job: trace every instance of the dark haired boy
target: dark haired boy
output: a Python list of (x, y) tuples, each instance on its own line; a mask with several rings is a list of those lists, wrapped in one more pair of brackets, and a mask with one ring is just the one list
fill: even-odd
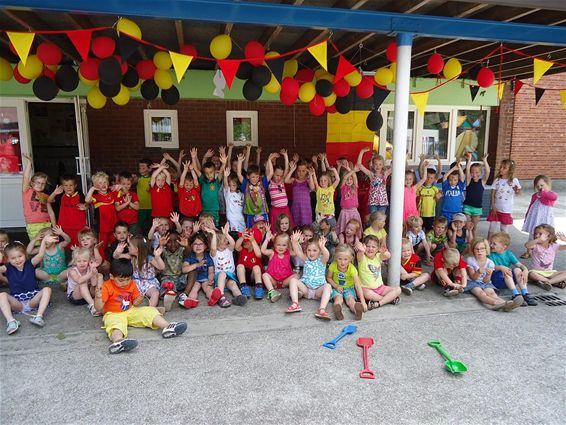
[(266, 195), (268, 188), (269, 182), (266, 176), (261, 176), (260, 168), (256, 165), (250, 165), (247, 170), (247, 176), (243, 177), (242, 169), (244, 158), (241, 154), (238, 158), (237, 174), (240, 185), (240, 189), (244, 195), (244, 214), (246, 218), (246, 226), (249, 228), (253, 226), (255, 217), (259, 215), (264, 217), (265, 222), (269, 221), (268, 213), (269, 209), (267, 203)]
[[(86, 203), (84, 194), (77, 191), (77, 181), (74, 175), (66, 174), (60, 177), (60, 183), (51, 194), (48, 199), (49, 203), (59, 202), (59, 210), (58, 223), (63, 229), (63, 231), (72, 239), (68, 246), (79, 246), (78, 237), (78, 232), (83, 228), (87, 226), (87, 212), (88, 207)], [(59, 199), (55, 199), (60, 195)]]
[(191, 150), (192, 161), (201, 189), (202, 212), (213, 215), (215, 226), (218, 227), (220, 218), (219, 213), (220, 208), (219, 201), (219, 193), (222, 188), (222, 179), (217, 175), (216, 168), (213, 162), (207, 161), (202, 165), (202, 173), (197, 164), (199, 165), (196, 148)]

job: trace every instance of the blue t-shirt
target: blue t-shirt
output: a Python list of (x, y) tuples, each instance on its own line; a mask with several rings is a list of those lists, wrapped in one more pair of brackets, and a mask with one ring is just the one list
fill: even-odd
[[(197, 282), (208, 281), (208, 267), (214, 267), (214, 263), (211, 257), (207, 251), (204, 255), (205, 265), (199, 267), (195, 270), (197, 274), (196, 279)], [(201, 261), (197, 258), (195, 253), (192, 253), (185, 257), (184, 262), (191, 264), (199, 263)]]
[(451, 213), (455, 213), (462, 212), (465, 189), (465, 182), (459, 181), (456, 186), (451, 186), (447, 179), (442, 184), (443, 200), (443, 204), (442, 211)]
[(491, 252), (487, 257), (492, 260), (496, 266), (511, 267), (520, 262), (511, 251), (507, 250), (501, 253)]
[(35, 273), (35, 268), (29, 258), (24, 264), (23, 270), (19, 271), (16, 267), (12, 266), (10, 263), (6, 264), (6, 279), (7, 277), (11, 296), (15, 296), (21, 294), (30, 293), (39, 290)]

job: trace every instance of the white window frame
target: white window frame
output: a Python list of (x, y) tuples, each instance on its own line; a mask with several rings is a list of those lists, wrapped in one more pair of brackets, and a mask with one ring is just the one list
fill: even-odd
[[(257, 147), (258, 145), (258, 111), (238, 111), (230, 110), (226, 112), (226, 126), (227, 144), (231, 143), (235, 146), (244, 146), (248, 144)], [(251, 129), (252, 131), (251, 140), (242, 141), (238, 139), (234, 140), (233, 133), (233, 123), (234, 118), (251, 118)]]
[[(168, 150), (175, 149), (179, 149), (178, 118), (177, 110), (144, 109), (144, 114), (145, 148), (159, 148)], [(153, 140), (152, 122), (152, 118), (170, 118), (171, 122), (171, 132), (162, 132), (171, 134), (171, 141), (161, 141)]]

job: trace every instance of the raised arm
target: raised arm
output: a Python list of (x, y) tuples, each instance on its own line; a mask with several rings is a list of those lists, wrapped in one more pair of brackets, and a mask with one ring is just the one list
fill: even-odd
[(168, 164), (165, 164), (165, 165), (162, 171), (165, 174), (166, 178), (166, 183), (169, 185), (171, 185), (171, 175), (169, 171), (168, 170)]
[(27, 154), (22, 154), (22, 156), (26, 161), (22, 178), (22, 192), (24, 192), (30, 188), (30, 184), (32, 165), (32, 159), (31, 155)]
[(194, 168), (197, 173), (198, 176), (200, 176), (201, 165), (198, 159), (198, 152), (197, 148), (192, 148), (190, 149), (191, 161), (192, 163)]
[(447, 180), (450, 174), (458, 169), (458, 164), (456, 164), (456, 165), (448, 170), (443, 177), (443, 179), (441, 180), (445, 181)]
[(426, 181), (427, 175), (426, 171), (428, 164), (428, 160), (424, 160), (422, 165), (423, 165), (425, 172), (423, 173), (421, 173), (421, 177), (419, 181), (416, 183), (416, 187), (417, 189), (423, 185)]
[(175, 167), (179, 172), (180, 170), (180, 163), (176, 160), (168, 153), (163, 153), (163, 158), (167, 161), (171, 162)]
[(291, 161), (289, 166), (289, 170), (285, 178), (285, 182), (286, 184), (290, 184), (293, 183), (294, 179), (292, 176), (296, 169), (296, 163), (295, 161)]
[(310, 169), (309, 171), (308, 178), (308, 183), (311, 191), (318, 190), (319, 186), (316, 176), (315, 170), (314, 169)]
[(242, 174), (242, 166), (245, 161), (245, 158), (243, 154), (241, 152), (237, 157), (237, 176), (240, 183), (242, 183), (244, 179), (243, 175)]
[(295, 256), (302, 260), (304, 262), (307, 258), (302, 249), (299, 242), (302, 236), (302, 232), (300, 231), (294, 231), (292, 235), (291, 236), (291, 243)]
[(210, 256), (215, 257), (217, 253), (217, 237), (215, 229), (205, 228), (205, 232), (209, 233), (210, 237)]
[(71, 239), (69, 235), (64, 232), (61, 226), (54, 226), (53, 229), (53, 233), (56, 235), (60, 236), (63, 240), (58, 244), (61, 249), (64, 249), (71, 241)]
[(280, 152), (284, 159), (284, 172), (283, 176), (285, 177), (287, 175), (289, 168), (289, 159), (288, 154), (286, 149), (281, 149)]
[(247, 170), (249, 166), (249, 160), (251, 152), (251, 144), (247, 143), (245, 147), (244, 161), (243, 166), (244, 164), (244, 169)]
[(482, 179), (482, 182), (484, 186), (486, 185), (491, 173), (491, 170), (488, 161), (487, 162), (488, 153), (486, 153), (482, 155), (482, 159), (484, 167), (484, 175)]
[(189, 170), (190, 161), (186, 161), (182, 163), (182, 171), (179, 180), (179, 187), (184, 187), (185, 179)]
[(208, 149), (203, 156), (202, 161), (203, 166), (208, 160), (210, 158), (214, 155), (214, 150), (212, 149)]
[(269, 232), (270, 233), (266, 233), (266, 236), (261, 246), (261, 254), (271, 257), (271, 255), (275, 252), (271, 249), (268, 249), (267, 247), (272, 238), (272, 234)]
[(470, 152), (468, 152), (465, 154), (466, 158), (465, 176), (466, 180), (466, 186), (470, 184), (472, 178), (471, 175), (471, 168), (472, 162), (471, 158), (472, 156)]
[(229, 247), (230, 250), (233, 251), (235, 247), (235, 241), (229, 232), (230, 228), (230, 226), (228, 222), (222, 227), (222, 232), (225, 238), (227, 239)]
[(261, 154), (263, 150), (263, 148), (259, 146), (256, 149), (256, 163), (259, 168), (261, 164)]
[(64, 191), (63, 187), (59, 185), (57, 185), (54, 190), (49, 196), (48, 198), (48, 202), (51, 203), (55, 202), (55, 197), (63, 193)]
[(157, 168), (156, 167), (152, 173), (150, 181), (150, 187), (156, 186), (155, 185), (156, 179), (158, 174), (164, 169), (164, 165), (162, 165), (160, 164)]
[(34, 267), (36, 267), (41, 261), (42, 260), (46, 250), (46, 244), (49, 243), (55, 243), (59, 242), (57, 236), (53, 235), (48, 235), (43, 238), (39, 248), (39, 250), (36, 255), (32, 258), (31, 257), (31, 262)]
[(336, 168), (332, 167), (330, 167), (329, 170), (333, 172), (335, 178), (333, 183), (332, 185), (335, 189), (339, 186), (340, 182), (340, 176)]
[(365, 148), (361, 149), (358, 155), (357, 161), (357, 165), (361, 171), (371, 179), (372, 177), (373, 179), (373, 172), (372, 172), (363, 165), (363, 158), (364, 154), (370, 150), (369, 148)]
[(319, 241), (319, 247), (321, 251), (321, 262), (326, 265), (330, 257), (330, 253), (326, 247), (327, 240), (325, 236), (320, 236)]
[(273, 160), (277, 157), (274, 155), (279, 155), (275, 153), (271, 153), (268, 157), (268, 158), (265, 164), (265, 175), (268, 181), (270, 181), (273, 176), (274, 171), (273, 162)]
[(466, 182), (466, 176), (463, 169), (462, 168), (459, 160), (457, 160), (457, 167), (456, 167), (458, 171), (459, 175), (459, 180), (462, 182)]

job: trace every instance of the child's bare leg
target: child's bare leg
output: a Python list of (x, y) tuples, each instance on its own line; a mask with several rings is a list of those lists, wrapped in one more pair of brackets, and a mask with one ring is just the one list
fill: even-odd
[(486, 288), (488, 289), (484, 289), (483, 292), (494, 301), (494, 305), (496, 304), (505, 303), (506, 301), (499, 297), (493, 288)]
[(261, 266), (254, 266), (252, 269), (252, 274), (256, 284), (262, 282), (262, 271), (260, 267)]
[(146, 292), (145, 296), (149, 299), (149, 306), (156, 307), (158, 306), (159, 302), (159, 291), (156, 287), (152, 287)]
[(515, 279), (518, 283), (518, 286), (522, 289), (527, 289), (527, 285), (524, 278), (522, 273), (523, 273), (521, 269), (517, 267), (513, 269), (513, 273), (515, 277)]
[(273, 283), (273, 279), (268, 273), (264, 273), (263, 276), (263, 282), (265, 286), (268, 291), (273, 290), (274, 286)]
[(396, 298), (400, 296), (401, 292), (401, 288), (399, 287), (393, 287), (385, 286), (385, 287), (382, 300), (380, 302), (381, 305), (389, 304), (389, 303), (393, 302)]
[(471, 292), (481, 303), (491, 305), (495, 305), (506, 301), (500, 300), (502, 301), (497, 301), (497, 298), (493, 298), (493, 297), (488, 295), (482, 288), (476, 287), (471, 290)]
[(550, 283), (550, 279), (534, 271), (530, 271), (528, 276), (532, 281), (539, 282)]
[(246, 281), (246, 276), (245, 269), (244, 265), (240, 264), (241, 265), (237, 265), (236, 270), (237, 277), (240, 282), (244, 282), (249, 283), (247, 282)]
[(0, 310), (6, 319), (7, 323), (14, 320), (13, 314), (12, 316), (12, 311), (23, 311), (23, 304), (15, 298), (3, 291), (0, 295)]
[(121, 331), (117, 329), (113, 329), (111, 334), (110, 338), (113, 343), (118, 342), (124, 339), (124, 335)]
[(236, 282), (235, 281), (230, 279), (227, 283), (226, 286), (231, 292), (234, 297), (241, 296), (242, 294)]
[(552, 275), (548, 280), (549, 283), (553, 285), (563, 281), (566, 281), (566, 271), (561, 271)]
[(304, 294), (308, 293), (308, 289), (298, 278), (294, 277), (290, 279), (289, 284), (289, 288), (290, 296), (292, 303), (298, 303), (298, 292), (299, 290)]
[(214, 289), (213, 285), (205, 284), (202, 285), (203, 292), (204, 292), (207, 299), (210, 299), (210, 297)]
[[(90, 305), (94, 304), (94, 301), (91, 295), (91, 293), (89, 289), (89, 284), (87, 283), (83, 283), (78, 285), (78, 292), (75, 287), (75, 289), (74, 293), (77, 292), (80, 297), (86, 301), (88, 305)], [(73, 298), (78, 299), (74, 297), (73, 295)]]
[(159, 328), (159, 329), (163, 329), (169, 325), (169, 322), (161, 315), (156, 315), (154, 319), (153, 320), (153, 325)]
[(430, 280), (430, 274), (428, 273), (423, 273), (412, 281), (415, 287), (417, 287), (423, 284), (424, 284)]
[(507, 287), (507, 288), (512, 290), (517, 288), (516, 287), (513, 278), (511, 275), (504, 274), (504, 280)]
[(68, 278), (68, 270), (66, 269), (60, 273), (58, 274), (57, 279), (62, 282), (66, 281)]
[(319, 308), (323, 309), (327, 309), (326, 308), (329, 302), (331, 294), (331, 290), (332, 288), (330, 284), (326, 283), (326, 284), (316, 290), (315, 296), (318, 298), (320, 297), (320, 304)]
[(366, 300), (367, 301), (377, 301), (381, 303), (383, 296), (379, 295), (373, 291), (367, 288), (362, 288), (363, 293)]
[(220, 272), (217, 277), (217, 287), (223, 294), (226, 285), (226, 281), (227, 277), (225, 272)]
[(197, 282), (194, 282), (194, 284), (188, 295), (189, 298), (192, 299), (198, 299), (198, 293), (201, 288), (201, 283)]
[(284, 287), (289, 287), (289, 286), (291, 279), (295, 278), (298, 279), (298, 275), (296, 274), (294, 274), (290, 276), (282, 281), (283, 288)]
[(38, 280), (45, 281), (49, 281), (51, 278), (49, 274), (43, 270), (39, 269), (36, 269), (35, 272), (36, 277)]
[(354, 298), (355, 297), (350, 296), (346, 297), (345, 302), (348, 307), (352, 313), (355, 313), (355, 309), (354, 307), (356, 303), (356, 302)]
[(37, 316), (43, 316), (48, 306), (52, 292), (52, 289), (49, 287), (45, 287), (37, 294), (30, 300), (29, 304), (31, 308), (37, 308)]

